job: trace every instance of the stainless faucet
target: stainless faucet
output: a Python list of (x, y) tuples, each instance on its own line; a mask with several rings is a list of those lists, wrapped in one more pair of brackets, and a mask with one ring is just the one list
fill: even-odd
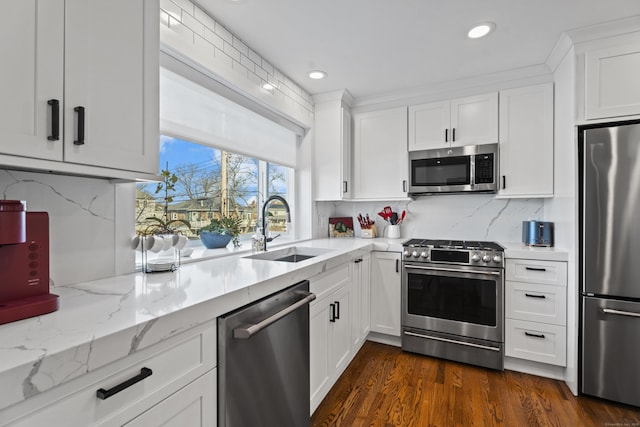
[(288, 204), (286, 200), (282, 197), (277, 195), (273, 195), (268, 198), (263, 205), (262, 210), (262, 222), (263, 244), (263, 250), (266, 251), (267, 249), (267, 241), (271, 241), (276, 238), (267, 239), (267, 229), (268, 223), (266, 217), (266, 210), (268, 206), (273, 200), (277, 200), (281, 202), (284, 206), (286, 211), (286, 220), (288, 224), (291, 220), (290, 213), (290, 209)]

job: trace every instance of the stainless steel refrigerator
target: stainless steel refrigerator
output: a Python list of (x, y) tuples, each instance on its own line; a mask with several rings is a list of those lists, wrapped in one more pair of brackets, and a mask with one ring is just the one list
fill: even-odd
[(640, 407), (640, 121), (583, 126), (579, 128), (581, 211), (581, 274), (581, 389), (583, 393)]

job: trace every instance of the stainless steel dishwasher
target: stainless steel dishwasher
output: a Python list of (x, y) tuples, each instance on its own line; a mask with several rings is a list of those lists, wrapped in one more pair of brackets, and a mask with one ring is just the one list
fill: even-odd
[(218, 318), (218, 425), (226, 427), (289, 426), (308, 426), (310, 422), (309, 320), (309, 303), (315, 299), (315, 295), (309, 292), (309, 281), (303, 281), (257, 302), (226, 314)]

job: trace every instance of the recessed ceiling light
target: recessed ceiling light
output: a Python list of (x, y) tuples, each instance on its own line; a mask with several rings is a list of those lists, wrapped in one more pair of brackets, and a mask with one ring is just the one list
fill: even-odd
[(314, 70), (314, 71), (309, 72), (308, 76), (312, 79), (317, 80), (325, 78), (327, 75), (327, 73), (323, 71), (318, 70)]
[(270, 83), (264, 83), (262, 86), (262, 88), (268, 91), (273, 91), (271, 90), (275, 89), (275, 86)]
[(468, 31), (467, 36), (470, 38), (475, 39), (480, 38), (486, 36), (495, 30), (496, 26), (494, 22), (485, 22), (475, 26)]

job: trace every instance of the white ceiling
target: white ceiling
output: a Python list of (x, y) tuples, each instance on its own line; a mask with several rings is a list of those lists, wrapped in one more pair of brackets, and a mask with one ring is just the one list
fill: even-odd
[[(197, 4), (273, 65), (312, 94), (346, 88), (356, 97), (379, 95), (496, 72), (543, 64), (564, 31), (640, 14), (640, 0), (316, 0), (196, 0)], [(466, 32), (472, 25), (485, 21), (496, 22), (496, 31), (484, 39), (472, 40), (466, 38)], [(306, 75), (313, 68), (328, 72), (328, 77), (321, 81), (312, 81)]]

